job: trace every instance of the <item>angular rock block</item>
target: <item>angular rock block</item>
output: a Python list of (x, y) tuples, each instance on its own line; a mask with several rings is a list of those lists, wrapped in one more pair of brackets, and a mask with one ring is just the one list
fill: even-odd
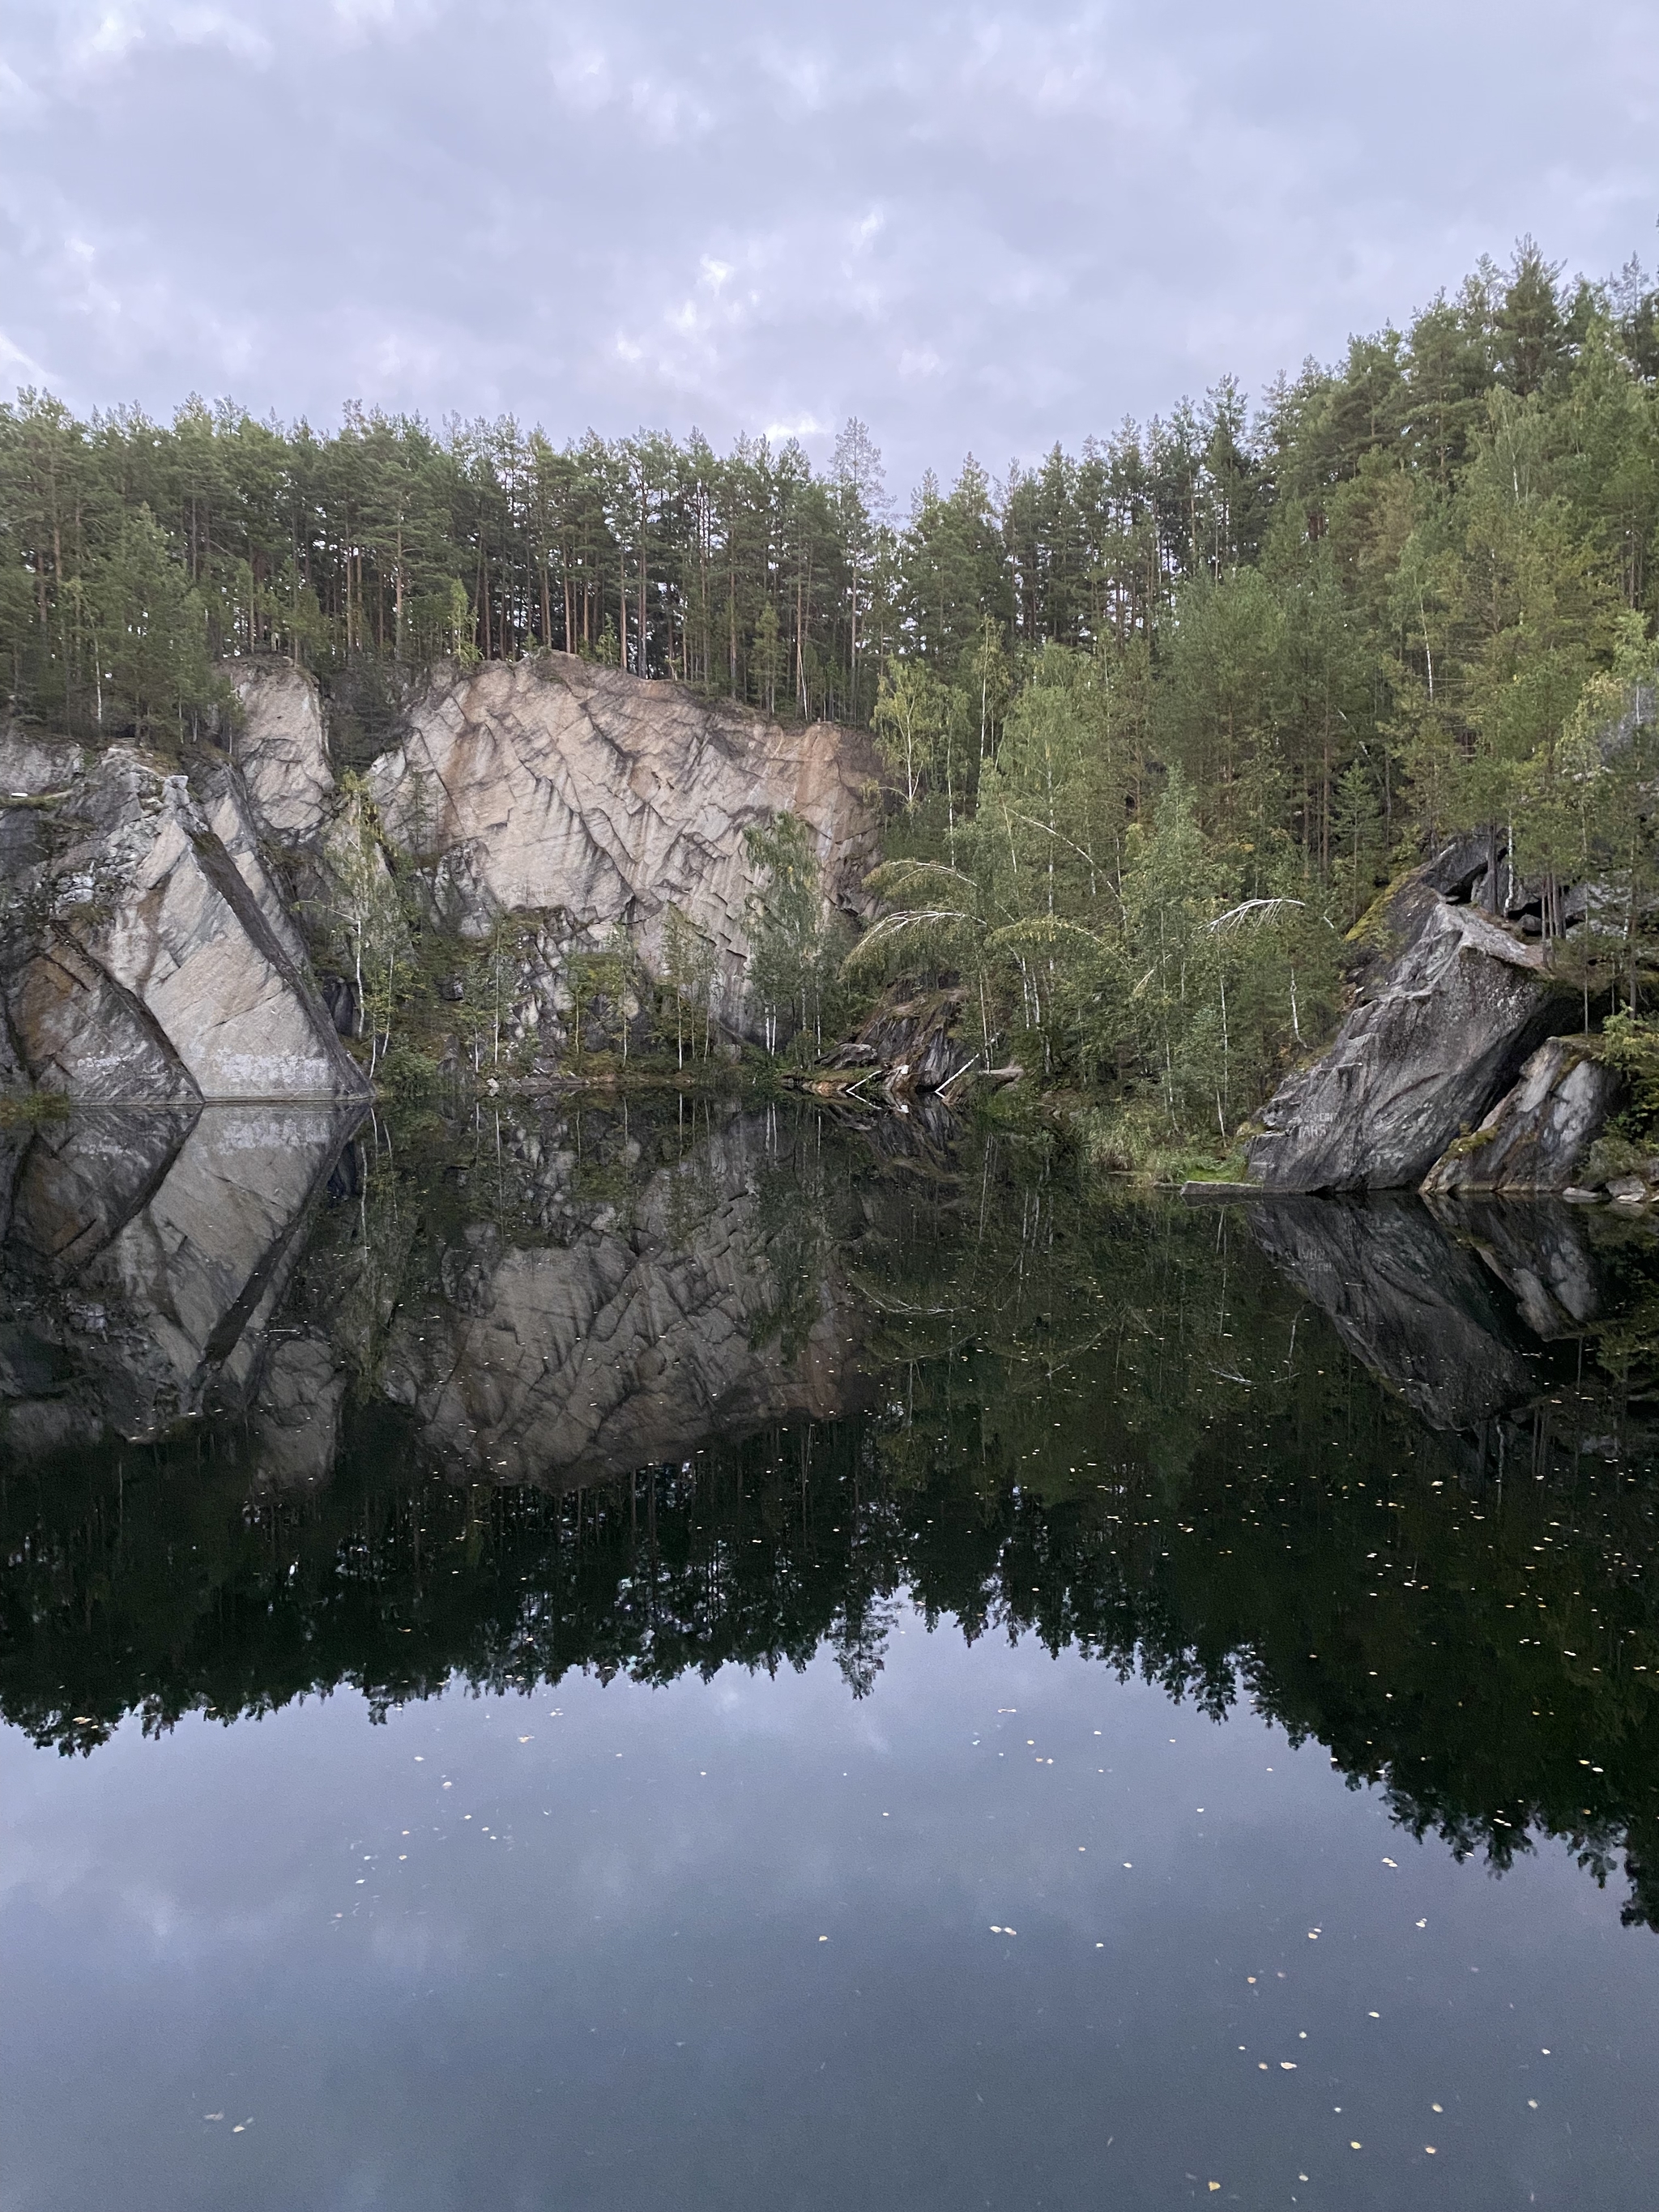
[(1541, 945), (1522, 941), (1488, 918), (1419, 883), (1396, 914), (1408, 937), (1383, 979), (1352, 1008), (1328, 1052), (1287, 1079), (1261, 1114), (1262, 1130), (1247, 1146), (1250, 1174), (1267, 1189), (1333, 1192), (1416, 1187), (1462, 1130), (1474, 1127), (1509, 1087), (1522, 1064), (1546, 1036), (1569, 1028), (1579, 1001), (1550, 974)]
[(165, 1104), (204, 1099), (364, 1098), (369, 1086), (342, 1047), (310, 975), (303, 948), (263, 866), (239, 791), (228, 784), (209, 791), (216, 815), (240, 849), (234, 855), (179, 776), (127, 747), (102, 752), (32, 830), (32, 846), (15, 878), (27, 925), (15, 924), (5, 949), (7, 1009), (18, 1054), (32, 1079), (84, 1098)]
[(255, 661), (234, 677), (242, 726), (230, 734), (228, 751), (246, 788), (248, 805), (259, 835), (284, 850), (320, 847), (337, 793), (325, 736), (322, 708), (315, 684), (304, 672), (282, 661)]
[(1455, 1139), (1421, 1184), (1424, 1196), (1445, 1196), (1474, 1192), (1529, 1193), (1565, 1190), (1574, 1183), (1576, 1165), (1623, 1100), (1624, 1078), (1595, 1057), (1595, 1040), (1580, 1035), (1550, 1038), (1528, 1058), (1519, 1079), (1468, 1136)]
[(704, 703), (677, 684), (639, 679), (557, 653), (514, 663), (490, 662), (469, 673), (448, 670), (410, 704), (403, 744), (375, 762), (368, 780), (383, 827), (409, 857), (428, 862), (441, 925), (477, 940), (501, 913), (562, 914), (575, 929), (596, 938), (621, 925), (651, 965), (661, 968), (666, 915), (675, 907), (713, 953), (728, 1022), (739, 1019), (749, 951), (747, 908), (754, 887), (743, 831), (790, 811), (813, 830), (827, 899), (863, 910), (862, 879), (878, 860), (880, 762), (864, 736), (830, 724), (788, 728), (743, 708)]

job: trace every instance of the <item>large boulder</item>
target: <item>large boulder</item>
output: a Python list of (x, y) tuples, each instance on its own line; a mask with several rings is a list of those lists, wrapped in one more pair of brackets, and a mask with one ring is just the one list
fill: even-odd
[(1626, 1087), (1622, 1076), (1599, 1059), (1594, 1037), (1565, 1035), (1547, 1040), (1528, 1058), (1516, 1084), (1468, 1134), (1455, 1138), (1421, 1183), (1424, 1195), (1445, 1197), (1473, 1192), (1530, 1193), (1565, 1189), (1573, 1183), (1577, 1164), (1622, 1101)]
[(677, 909), (713, 956), (716, 1000), (732, 1024), (740, 1021), (749, 951), (747, 907), (754, 886), (743, 832), (787, 811), (812, 830), (827, 900), (863, 911), (862, 881), (878, 858), (878, 761), (864, 736), (828, 723), (787, 727), (738, 706), (704, 702), (676, 684), (645, 681), (558, 653), (528, 659), (440, 672), (409, 704), (401, 742), (372, 765), (368, 782), (385, 833), (429, 882), (436, 920), (464, 939), (482, 939), (501, 914), (562, 918), (556, 931), (594, 941), (619, 927), (660, 972), (670, 908)]
[(1251, 1177), (1269, 1190), (1326, 1192), (1415, 1187), (1460, 1132), (1472, 1128), (1510, 1085), (1523, 1061), (1546, 1037), (1571, 1027), (1579, 1001), (1551, 972), (1543, 945), (1521, 938), (1471, 906), (1455, 904), (1423, 876), (1393, 899), (1383, 920), (1386, 960), (1379, 958), (1327, 1052), (1286, 1079), (1264, 1111), (1246, 1152)]
[[(245, 798), (234, 776), (209, 777), (199, 801), (183, 775), (135, 749), (112, 746), (84, 762), (65, 748), (57, 765), (70, 774), (57, 788), (0, 799), (0, 847), (9, 893), (0, 932), (0, 976), (14, 1053), (33, 1084), (87, 1099), (175, 1103), (203, 1099), (364, 1098), (368, 1085), (341, 1045), (312, 979), (302, 944), (264, 866)], [(0, 794), (18, 792), (17, 773), (38, 766), (21, 749), (0, 744)]]

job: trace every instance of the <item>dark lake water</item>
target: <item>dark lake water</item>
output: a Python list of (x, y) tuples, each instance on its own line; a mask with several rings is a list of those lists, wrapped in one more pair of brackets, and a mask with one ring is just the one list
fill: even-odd
[(0, 1139), (0, 1809), (5, 2212), (562, 2207), (581, 2212), (1222, 2205), (1646, 2212), (1659, 2171), (1659, 1237), (1645, 1222), (1510, 1202), (1434, 1215), (1412, 1200), (1194, 1209), (1095, 1188), (1042, 1146), (684, 1101), (361, 1126), (296, 1109), (87, 1116)]

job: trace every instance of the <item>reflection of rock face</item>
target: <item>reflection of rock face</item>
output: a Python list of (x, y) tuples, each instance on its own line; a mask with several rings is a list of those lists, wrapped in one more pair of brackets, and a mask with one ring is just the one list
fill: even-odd
[(1505, 1328), (1478, 1264), (1441, 1231), (1432, 1216), (1413, 1200), (1386, 1200), (1364, 1204), (1287, 1197), (1250, 1206), (1247, 1218), (1258, 1243), (1331, 1318), (1347, 1347), (1437, 1430), (1471, 1428), (1528, 1395), (1533, 1385), (1529, 1367)]
[(1590, 1224), (1583, 1215), (1559, 1203), (1512, 1199), (1431, 1201), (1437, 1220), (1474, 1252), (1515, 1299), (1526, 1327), (1542, 1341), (1580, 1333), (1601, 1315), (1605, 1294), (1604, 1271), (1593, 1245)]
[(1593, 1055), (1594, 1039), (1558, 1036), (1544, 1042), (1528, 1060), (1516, 1083), (1468, 1139), (1459, 1139), (1437, 1164), (1421, 1185), (1425, 1196), (1471, 1191), (1546, 1191), (1565, 1189), (1573, 1182), (1576, 1165), (1618, 1105), (1625, 1086), (1621, 1076)]
[(1268, 1188), (1290, 1192), (1414, 1188), (1462, 1128), (1475, 1125), (1513, 1079), (1522, 1061), (1545, 1036), (1568, 1025), (1575, 1004), (1550, 978), (1540, 945), (1523, 942), (1470, 908), (1454, 906), (1425, 883), (1395, 902), (1394, 918), (1410, 939), (1375, 994), (1364, 995), (1344, 1021), (1332, 1046), (1315, 1064), (1288, 1077), (1262, 1114), (1264, 1130), (1248, 1147), (1251, 1175)]
[(830, 1417), (843, 1408), (851, 1364), (845, 1328), (827, 1287), (816, 1285), (790, 1343), (775, 1324), (775, 1310), (799, 1285), (773, 1259), (750, 1179), (750, 1128), (739, 1122), (713, 1136), (702, 1153), (653, 1176), (623, 1225), (605, 1208), (562, 1245), (513, 1246), (486, 1223), (471, 1227), (442, 1255), (443, 1298), (406, 1310), (395, 1328), (384, 1372), (387, 1394), (412, 1408), (428, 1445), (446, 1465), (500, 1481), (589, 1480), (682, 1458), (710, 1435), (738, 1433), (774, 1419)]
[(490, 662), (468, 675), (452, 672), (411, 707), (404, 744), (375, 763), (370, 783), (384, 824), (409, 852), (441, 857), (434, 882), (446, 923), (468, 936), (483, 936), (498, 912), (562, 913), (584, 931), (627, 926), (653, 966), (660, 966), (665, 919), (673, 905), (715, 951), (732, 1012), (748, 949), (744, 911), (752, 884), (742, 832), (783, 811), (800, 816), (814, 831), (827, 895), (850, 902), (877, 857), (877, 817), (867, 794), (878, 778), (878, 763), (863, 738), (829, 724), (788, 730), (744, 710), (705, 705), (673, 684), (642, 681), (557, 653), (520, 663)]
[(161, 1115), (94, 1111), (35, 1134), (15, 1175), (2, 1295), (14, 1320), (53, 1352), (51, 1388), (14, 1391), (2, 1436), (21, 1455), (109, 1430), (132, 1441), (157, 1436), (212, 1403), (241, 1404), (255, 1382), (266, 1327), (288, 1280), (311, 1199), (337, 1153), (351, 1119), (328, 1109), (291, 1107)]
[(261, 1482), (279, 1488), (313, 1487), (327, 1480), (332, 1473), (349, 1377), (327, 1337), (318, 1331), (279, 1336), (266, 1352), (252, 1415), (258, 1453), (258, 1474)]
[[(8, 1011), (22, 1061), (35, 1083), (92, 1099), (172, 1103), (199, 1098), (363, 1097), (368, 1087), (340, 1045), (310, 978), (302, 949), (263, 866), (251, 817), (234, 780), (214, 781), (198, 805), (184, 779), (131, 749), (113, 747), (99, 755), (57, 800), (25, 813), (6, 808), (6, 855), (17, 901), (3, 953)], [(0, 747), (0, 787), (13, 771), (9, 747)]]

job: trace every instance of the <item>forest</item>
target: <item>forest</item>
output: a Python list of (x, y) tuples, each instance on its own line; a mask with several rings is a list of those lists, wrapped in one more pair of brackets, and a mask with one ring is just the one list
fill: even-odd
[[(33, 390), (0, 409), (0, 647), (13, 716), (81, 737), (185, 745), (223, 709), (228, 661), (271, 652), (301, 659), (331, 694), (345, 766), (367, 759), (404, 682), (431, 664), (568, 650), (785, 717), (827, 718), (871, 728), (893, 772), (881, 918), (850, 953), (850, 984), (956, 980), (975, 1042), (1022, 1063), (1045, 1090), (1088, 1101), (1106, 1153), (1178, 1140), (1224, 1145), (1289, 1056), (1329, 1024), (1348, 937), (1388, 881), (1449, 832), (1501, 827), (1561, 963), (1599, 1003), (1640, 1014), (1654, 990), (1643, 917), (1659, 902), (1659, 860), (1650, 814), (1659, 576), (1659, 283), (1633, 260), (1613, 279), (1571, 281), (1527, 240), (1413, 315), (1275, 382), (1253, 407), (1237, 382), (996, 480), (970, 455), (948, 489), (930, 475), (896, 508), (870, 429), (850, 420), (820, 471), (798, 444), (744, 439), (722, 457), (696, 432), (556, 443), (509, 420), (444, 424), (349, 406), (330, 433), (191, 398), (165, 426), (128, 407), (84, 420)], [(846, 946), (797, 929), (789, 959), (840, 969)], [(1570, 914), (1565, 888), (1589, 882), (1596, 895)]]

